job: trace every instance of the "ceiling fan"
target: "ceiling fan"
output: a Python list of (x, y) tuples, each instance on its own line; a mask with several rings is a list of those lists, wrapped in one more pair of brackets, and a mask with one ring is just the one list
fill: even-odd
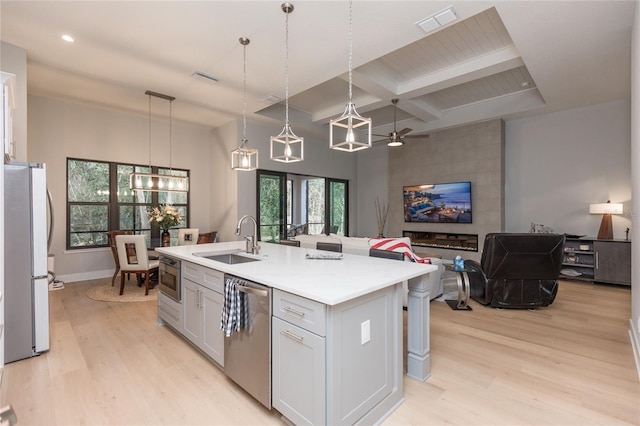
[[(404, 140), (405, 135), (406, 135), (413, 130), (410, 128), (405, 128), (398, 132), (396, 128), (396, 124), (397, 122), (396, 117), (398, 98), (391, 99), (391, 102), (394, 106), (394, 125), (393, 132), (386, 135), (373, 134), (376, 136), (385, 138), (372, 142), (377, 143), (387, 141), (387, 146), (394, 147), (404, 145), (405, 141)], [(412, 137), (420, 138), (426, 138), (430, 135), (416, 135)], [(406, 136), (411, 137), (413, 136)]]

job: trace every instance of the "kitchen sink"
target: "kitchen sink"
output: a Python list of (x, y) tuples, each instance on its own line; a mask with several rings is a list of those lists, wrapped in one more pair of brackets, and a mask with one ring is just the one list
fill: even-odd
[(205, 253), (201, 254), (195, 253), (193, 254), (207, 259), (224, 263), (229, 264), (237, 264), (251, 262), (255, 261), (259, 261), (260, 259), (253, 258), (244, 256), (234, 253), (229, 253), (209, 254)]

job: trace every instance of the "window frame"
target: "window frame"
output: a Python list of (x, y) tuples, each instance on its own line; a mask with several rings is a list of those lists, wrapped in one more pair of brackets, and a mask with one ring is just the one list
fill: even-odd
[[(325, 224), (333, 224), (333, 218), (331, 213), (334, 211), (333, 201), (330, 196), (330, 191), (331, 185), (336, 184), (344, 185), (344, 222), (342, 228), (343, 236), (349, 236), (349, 180), (343, 179), (284, 172), (262, 169), (258, 169), (256, 175), (256, 219), (258, 223), (258, 241), (263, 241), (261, 213), (261, 189), (260, 184), (262, 176), (268, 176), (280, 180), (279, 189), (280, 187), (279, 201), (280, 207), (279, 222), (268, 226), (278, 226), (279, 232), (279, 239), (286, 239), (288, 230), (292, 224), (287, 223), (287, 197), (286, 182), (289, 181), (289, 176), (300, 176), (311, 179), (324, 179), (325, 191), (324, 204), (324, 220), (325, 226), (324, 232), (327, 236), (331, 232), (331, 227)], [(300, 197), (307, 197), (306, 190), (304, 195), (300, 194), (296, 196), (292, 187), (292, 194), (294, 197), (290, 205), (295, 206), (295, 201), (300, 201)]]
[[(106, 231), (120, 230), (120, 209), (124, 206), (131, 206), (135, 209), (136, 207), (147, 206), (147, 211), (153, 207), (159, 205), (159, 192), (151, 192), (151, 199), (149, 203), (141, 203), (133, 201), (122, 202), (118, 200), (118, 166), (131, 167), (134, 171), (137, 167), (144, 168), (151, 168), (150, 173), (156, 174), (168, 170), (184, 173), (189, 177), (190, 170), (121, 162), (115, 162), (72, 157), (66, 157), (66, 164), (66, 245), (66, 250), (79, 250), (109, 247), (106, 235)], [(107, 202), (69, 201), (69, 161), (97, 163), (108, 164), (109, 175), (108, 180), (109, 196)], [(107, 230), (91, 231), (94, 233), (105, 232), (104, 244), (99, 244), (76, 246), (71, 246), (72, 234), (78, 232), (72, 232), (71, 223), (71, 212), (72, 206), (85, 205), (89, 206), (102, 205), (107, 205)], [(161, 231), (158, 225), (151, 224), (147, 227), (136, 228), (135, 215), (133, 221), (133, 229), (126, 229), (132, 231), (136, 234), (148, 234), (151, 239), (159, 239)], [(186, 203), (174, 203), (174, 207), (184, 208), (186, 212), (186, 220), (174, 229), (190, 226), (190, 192), (186, 192)]]

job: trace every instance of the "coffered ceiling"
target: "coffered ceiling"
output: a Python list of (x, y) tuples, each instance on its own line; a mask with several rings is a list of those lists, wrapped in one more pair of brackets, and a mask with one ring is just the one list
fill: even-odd
[[(353, 2), (353, 98), (360, 113), (373, 119), (374, 133), (385, 134), (393, 130), (392, 98), (398, 98), (397, 128), (411, 128), (413, 136), (448, 127), (500, 117), (507, 119), (630, 97), (630, 35), (635, 1), (359, 1)], [(28, 61), (28, 90), (30, 94), (60, 98), (147, 114), (146, 89), (174, 96), (173, 119), (216, 128), (242, 115), (242, 47), (237, 38), (244, 36), (252, 39), (247, 49), (247, 113), (255, 119), (283, 122), (285, 90), (285, 16), (278, 1), (0, 1), (1, 40), (26, 49)], [(289, 17), (289, 100), (292, 125), (298, 134), (328, 132), (328, 121), (342, 113), (348, 98), (348, 1), (298, 1)], [(457, 19), (431, 32), (425, 32), (418, 23), (451, 7)], [(217, 77), (216, 84), (192, 77), (197, 70)], [(64, 33), (75, 37), (73, 44), (60, 40)]]

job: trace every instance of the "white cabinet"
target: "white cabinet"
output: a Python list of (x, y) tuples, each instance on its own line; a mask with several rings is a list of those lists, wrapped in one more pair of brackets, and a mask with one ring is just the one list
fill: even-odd
[(182, 278), (182, 295), (184, 315), (183, 335), (197, 345), (200, 343), (202, 334), (203, 324), (202, 310), (200, 304), (201, 286), (189, 280)]
[[(224, 361), (224, 335), (220, 328), (220, 324), (223, 302), (223, 295), (211, 289), (209, 284), (202, 282), (198, 283), (186, 278), (183, 272), (182, 284), (183, 314), (184, 321), (182, 330), (182, 334), (206, 354), (223, 367)], [(202, 277), (208, 277), (207, 282), (211, 281), (214, 274), (204, 274), (209, 271), (216, 272), (200, 266), (183, 262), (183, 271), (187, 268), (192, 271), (202, 268)], [(220, 272), (219, 281), (212, 287), (219, 288), (222, 284), (223, 276)]]
[(287, 293), (275, 290), (273, 298), (272, 343), (272, 406), (296, 425), (309, 424), (326, 425), (326, 346), (325, 342), (326, 322), (326, 305)]
[(0, 76), (2, 84), (2, 99), (0, 115), (0, 134), (2, 135), (5, 157), (6, 160), (15, 160), (15, 145), (12, 132), (13, 126), (13, 111), (15, 107), (14, 93), (15, 75), (3, 72), (0, 72)]
[(201, 307), (203, 320), (202, 341), (200, 348), (208, 355), (219, 364), (223, 367), (224, 361), (224, 335), (220, 327), (223, 303), (223, 295), (208, 289), (202, 289), (202, 303)]
[(365, 424), (374, 423), (392, 410), (402, 399), (403, 390), (402, 375), (402, 285), (398, 284), (337, 305), (329, 306), (301, 297), (274, 289), (273, 295), (272, 342), (272, 405), (291, 422), (297, 425), (311, 424), (351, 425), (357, 423)]
[(325, 394), (326, 388), (326, 377), (325, 338), (316, 335), (301, 328), (274, 317), (272, 333), (273, 338), (272, 351), (272, 406), (296, 425), (313, 424), (319, 425), (326, 424)]
[(168, 296), (161, 292), (158, 292), (158, 317), (161, 324), (168, 324), (178, 332), (182, 333), (183, 324), (182, 319), (182, 304), (172, 299)]

